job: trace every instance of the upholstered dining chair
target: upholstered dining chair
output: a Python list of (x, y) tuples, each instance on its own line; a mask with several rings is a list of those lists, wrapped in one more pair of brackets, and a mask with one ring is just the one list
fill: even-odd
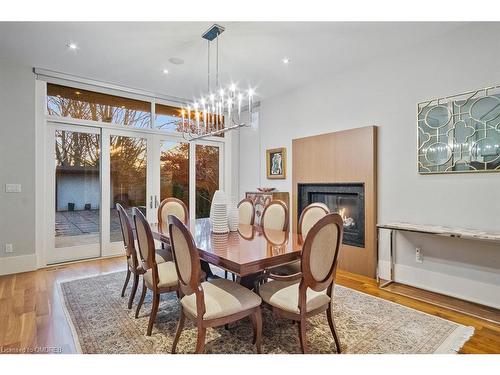
[(164, 224), (168, 225), (168, 215), (173, 215), (177, 217), (186, 225), (188, 225), (189, 219), (189, 215), (187, 207), (182, 200), (172, 197), (170, 197), (163, 200), (160, 204), (158, 211), (158, 220), (159, 224), (165, 223)]
[(201, 354), (204, 350), (206, 332), (207, 328), (225, 325), (249, 316), (252, 320), (254, 331), (253, 343), (257, 346), (257, 353), (261, 352), (262, 319), (260, 305), (262, 300), (258, 295), (246, 288), (234, 282), (224, 279), (214, 279), (209, 281), (201, 282), (201, 271), (199, 254), (191, 234), (184, 224), (175, 216), (169, 216), (169, 231), (171, 243), (179, 284), (181, 299), (181, 313), (172, 347), (172, 353), (175, 353), (177, 344), (183, 329), (186, 317), (194, 321), (197, 327), (197, 340), (195, 352)]
[(260, 277), (273, 280), (259, 286), (257, 281), (255, 285), (266, 306), (270, 307), (276, 315), (298, 322), (299, 335), (302, 352), (307, 354), (306, 320), (310, 317), (326, 311), (329, 324), (338, 353), (342, 352), (331, 310), (332, 293), (335, 277), (340, 244), (342, 240), (343, 228), (343, 222), (341, 216), (335, 213), (324, 216), (311, 228), (305, 240), (302, 252), (301, 272), (292, 275), (284, 276), (265, 274)]
[[(121, 204), (117, 203), (116, 206), (121, 227), (125, 251), (127, 259), (127, 272), (125, 282), (123, 286), (121, 295), (123, 298), (132, 273), (134, 276), (132, 288), (129, 298), (128, 305), (128, 309), (132, 309), (132, 304), (136, 293), (139, 282), (139, 277), (145, 273), (141, 263), (138, 259), (135, 243), (135, 240), (131, 221), (126, 211)], [(161, 263), (165, 262), (168, 256), (165, 250), (158, 249), (160, 250), (155, 250), (156, 254), (155, 253), (156, 262)]]
[(272, 200), (264, 209), (261, 221), (261, 225), (263, 228), (287, 231), (289, 226), (289, 221), (288, 208), (284, 202), (280, 200)]
[(254, 223), (255, 213), (255, 209), (253, 201), (251, 199), (245, 198), (238, 203), (239, 217), (239, 222), (240, 224), (244, 224), (253, 225)]
[(160, 294), (172, 292), (178, 290), (178, 284), (177, 273), (173, 261), (168, 261), (158, 264), (156, 260), (155, 253), (154, 241), (150, 226), (143, 214), (138, 208), (133, 208), (133, 214), (136, 230), (139, 253), (143, 269), (144, 269), (142, 293), (136, 311), (135, 317), (137, 318), (145, 297), (147, 290), (151, 290), (153, 294), (153, 302), (146, 335), (150, 336), (155, 322), (160, 300)]
[[(311, 228), (323, 217), (330, 213), (330, 211), (327, 205), (323, 203), (318, 202), (316, 203), (312, 203), (303, 209), (299, 219), (298, 229), (298, 233), (302, 235), (302, 240), (305, 240)], [(280, 275), (285, 275), (297, 273), (301, 270), (300, 260), (294, 262), (271, 269), (271, 272)]]

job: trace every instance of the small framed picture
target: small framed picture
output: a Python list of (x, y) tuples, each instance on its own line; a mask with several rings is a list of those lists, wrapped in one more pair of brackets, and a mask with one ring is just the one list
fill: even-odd
[(286, 148), (282, 147), (283, 148), (269, 149), (266, 152), (266, 159), (267, 179), (286, 179)]

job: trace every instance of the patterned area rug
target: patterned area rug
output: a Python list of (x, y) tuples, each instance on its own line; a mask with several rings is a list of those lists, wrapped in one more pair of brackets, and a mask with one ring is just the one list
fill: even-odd
[[(139, 290), (132, 310), (127, 309), (127, 297), (121, 299), (120, 294), (125, 276), (124, 271), (61, 283), (61, 290), (79, 350), (83, 353), (169, 353), (179, 317), (179, 304), (175, 293), (161, 295), (160, 307), (151, 338), (145, 335), (151, 306), (151, 295), (149, 291), (138, 319), (133, 318), (139, 295)], [(334, 316), (343, 353), (456, 353), (473, 334), (474, 329), (344, 287), (337, 285), (334, 291)], [(249, 318), (230, 325), (228, 331), (223, 327), (208, 330), (205, 353), (255, 353), (252, 342), (252, 327)], [(263, 353), (300, 353), (297, 326), (284, 319), (279, 319), (267, 309), (263, 309), (263, 332), (262, 347)], [(335, 345), (324, 313), (308, 320), (307, 338), (311, 353), (335, 353)], [(196, 327), (187, 319), (186, 324), (177, 347), (178, 353), (193, 353), (196, 341)]]

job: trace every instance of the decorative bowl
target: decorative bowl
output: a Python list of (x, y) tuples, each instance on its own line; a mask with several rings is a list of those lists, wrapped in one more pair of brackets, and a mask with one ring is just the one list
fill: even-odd
[(276, 190), (276, 188), (266, 187), (261, 187), (257, 188), (258, 191), (263, 192), (270, 192)]

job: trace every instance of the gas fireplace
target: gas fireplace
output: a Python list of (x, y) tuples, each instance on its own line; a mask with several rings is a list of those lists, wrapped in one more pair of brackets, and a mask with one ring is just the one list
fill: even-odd
[(365, 243), (365, 222), (364, 183), (319, 183), (317, 184), (298, 184), (298, 217), (307, 205), (318, 202), (325, 203), (329, 208), (331, 212), (336, 212), (342, 217), (344, 224), (344, 228), (343, 243), (349, 245), (360, 247), (364, 247)]

